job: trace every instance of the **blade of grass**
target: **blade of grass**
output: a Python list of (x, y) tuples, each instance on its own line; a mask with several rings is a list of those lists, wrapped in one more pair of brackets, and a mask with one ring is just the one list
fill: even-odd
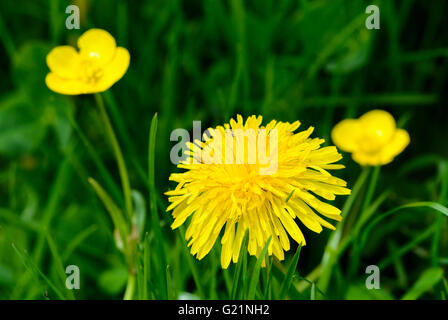
[(360, 240), (360, 248), (362, 249), (366, 242), (369, 234), (372, 229), (380, 222), (386, 218), (401, 211), (405, 209), (422, 208), (429, 208), (448, 217), (448, 208), (438, 203), (434, 202), (416, 202), (400, 206), (386, 212), (380, 215), (371, 222), (364, 230), (361, 235)]
[(420, 243), (427, 239), (428, 238), (433, 234), (436, 229), (437, 225), (431, 225), (430, 227), (425, 230), (425, 231), (414, 238), (406, 244), (401, 246), (397, 251), (390, 255), (379, 263), (378, 266), (380, 270), (383, 270), (402, 256), (411, 250)]
[(316, 300), (316, 288), (315, 283), (312, 283), (311, 288), (310, 296), (310, 300)]
[(442, 268), (429, 268), (423, 272), (419, 278), (413, 286), (403, 295), (402, 300), (415, 300), (419, 298), (423, 294), (427, 291), (433, 288), (438, 282), (442, 280), (443, 274), (444, 272)]
[[(443, 227), (444, 223), (444, 219), (441, 215), (437, 215), (435, 224), (437, 225), (436, 231), (433, 238), (431, 248), (431, 261), (433, 267), (438, 266), (440, 241)], [(438, 179), (441, 185), (440, 187), (440, 191), (438, 199), (439, 203), (446, 205), (448, 197), (448, 162), (440, 162), (438, 165), (439, 176)]]
[(248, 238), (248, 230), (246, 230), (242, 241), (241, 248), (239, 254), (238, 261), (236, 265), (234, 275), (230, 298), (231, 300), (235, 300), (237, 298), (237, 294), (239, 285), (239, 283), (241, 276), (241, 272), (244, 258), (243, 256), (247, 254), (247, 247), (246, 249)]
[(259, 281), (259, 277), (262, 263), (265, 258), (268, 248), (269, 244), (271, 240), (271, 236), (270, 236), (256, 261), (252, 274), (249, 285), (248, 293), (247, 298), (248, 300), (252, 300), (255, 298), (255, 294), (257, 286), (257, 284)]
[(368, 207), (369, 207), (376, 189), (378, 178), (381, 170), (381, 166), (375, 166), (373, 170), (372, 171), (372, 175), (367, 189), (366, 196), (365, 196), (362, 208), (361, 215), (362, 216)]
[(187, 241), (185, 239), (185, 229), (182, 225), (179, 229), (179, 233), (178, 234), (182, 244), (182, 249), (187, 260), (187, 262), (192, 273), (193, 279), (196, 285), (200, 299), (205, 299), (205, 295), (203, 287), (200, 279), (199, 270), (197, 269), (197, 265), (195, 260), (194, 258), (190, 253), (187, 245)]
[[(56, 273), (58, 276), (62, 284), (65, 284), (66, 277), (64, 265), (63, 263), (56, 244), (54, 240), (51, 236), (47, 228), (45, 231), (44, 229), (46, 239), (51, 253), (53, 258), (55, 267), (56, 269)], [(74, 290), (67, 290), (68, 292), (68, 298), (74, 300), (75, 298), (73, 291)]]
[(267, 285), (266, 286), (263, 295), (263, 299), (266, 300), (271, 300), (272, 298), (272, 288), (271, 286), (274, 272), (271, 271), (271, 269), (273, 265), (272, 260), (270, 260), (268, 265), (266, 267), (266, 271), (268, 275)]
[(64, 300), (64, 296), (54, 283), (44, 275), (32, 260), (30, 256), (29, 256), (25, 253), (23, 253), (18, 249), (14, 243), (11, 244), (11, 245), (20, 258), (25, 267), (25, 268), (29, 269), (36, 280), (40, 282), (40, 278), (53, 290), (56, 295), (60, 300)]
[(99, 228), (95, 225), (92, 225), (75, 236), (68, 244), (64, 251), (64, 253), (62, 257), (62, 261), (66, 262), (70, 257), (79, 245), (86, 240), (89, 236), (95, 232)]
[(149, 191), (151, 220), (151, 227), (155, 236), (154, 242), (155, 240), (158, 256), (158, 265), (157, 263), (159, 277), (157, 277), (158, 285), (162, 299), (168, 299), (168, 291), (166, 277), (166, 268), (167, 266), (163, 239), (157, 207), (157, 197), (155, 183), (155, 151), (158, 117), (156, 112), (151, 122), (149, 135), (148, 158)]
[(369, 173), (369, 169), (363, 169), (355, 184), (351, 193), (344, 205), (342, 210), (341, 215), (344, 219), (340, 224), (335, 232), (332, 233), (325, 248), (323, 256), (321, 263), (320, 271), (320, 275), (318, 283), (319, 287), (325, 292), (326, 292), (331, 276), (332, 270), (333, 265), (337, 262), (338, 256), (336, 253), (340, 244), (345, 223), (345, 219), (350, 211), (352, 207), (354, 202), (363, 186)]
[(21, 219), (19, 215), (7, 209), (1, 208), (0, 209), (0, 218), (6, 220), (8, 224), (13, 224), (25, 229), (30, 230), (34, 232), (40, 233), (43, 231), (39, 224), (36, 222), (32, 221), (28, 221)]
[(292, 278), (296, 270), (300, 255), (301, 249), (301, 245), (299, 245), (295, 253), (288, 269), (285, 277), (281, 285), (280, 293), (279, 295), (279, 299), (281, 300), (285, 299), (286, 295), (289, 291), (292, 282)]
[(106, 132), (110, 143), (112, 147), (119, 171), (119, 175), (120, 175), (125, 203), (126, 211), (129, 221), (132, 221), (133, 215), (133, 207), (132, 200), (130, 183), (128, 174), (126, 166), (122, 152), (112, 126), (108, 115), (107, 114), (101, 94), (97, 93), (95, 96), (95, 100), (100, 112), (101, 118), (104, 123)]
[(243, 289), (239, 291), (242, 293), (239, 296), (240, 299), (247, 299), (248, 281), (248, 254), (244, 254), (243, 257), (242, 275)]
[(174, 300), (177, 298), (175, 293), (173, 289), (173, 281), (172, 281), (170, 269), (171, 269), (170, 265), (167, 265), (166, 268), (166, 280), (167, 294), (168, 300)]
[(143, 266), (143, 299), (147, 300), (149, 296), (148, 293), (148, 282), (150, 278), (151, 274), (150, 263), (150, 253), (149, 242), (149, 238), (148, 234), (146, 234), (144, 242)]

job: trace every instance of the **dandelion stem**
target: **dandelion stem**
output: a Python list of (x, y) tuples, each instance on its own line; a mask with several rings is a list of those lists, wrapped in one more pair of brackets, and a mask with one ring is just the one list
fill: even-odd
[(130, 222), (132, 222), (133, 211), (132, 204), (131, 191), (128, 173), (126, 167), (122, 153), (116, 137), (114, 132), (109, 118), (105, 109), (104, 102), (102, 97), (99, 93), (95, 94), (95, 99), (100, 112), (101, 116), (106, 128), (106, 131), (113, 149), (117, 163), (122, 184), (123, 192), (125, 200), (126, 211)]

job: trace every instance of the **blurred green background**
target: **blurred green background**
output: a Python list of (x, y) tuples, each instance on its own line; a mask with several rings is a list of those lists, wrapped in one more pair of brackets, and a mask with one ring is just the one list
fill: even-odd
[[(448, 2), (416, 0), (399, 1), (305, 0), (210, 0), (84, 1), (41, 0), (37, 1), (1, 1), (0, 6), (0, 62), (2, 73), (0, 81), (0, 299), (35, 299), (54, 298), (48, 282), (64, 286), (58, 272), (59, 262), (78, 265), (81, 271), (81, 289), (74, 293), (80, 299), (121, 298), (127, 275), (123, 258), (114, 243), (111, 220), (86, 179), (92, 176), (122, 205), (118, 171), (91, 95), (68, 97), (51, 92), (44, 84), (47, 68), (45, 58), (53, 46), (69, 44), (75, 45), (77, 37), (89, 28), (104, 28), (115, 37), (118, 45), (129, 49), (132, 62), (125, 76), (103, 96), (124, 153), (130, 174), (132, 187), (143, 201), (141, 212), (148, 212), (147, 152), (149, 126), (154, 113), (158, 112), (159, 124), (156, 145), (156, 185), (161, 209), (167, 203), (163, 192), (174, 186), (168, 182), (169, 173), (178, 169), (169, 161), (170, 132), (177, 127), (192, 130), (192, 120), (202, 120), (203, 129), (226, 122), (238, 113), (243, 115), (262, 114), (265, 120), (302, 121), (302, 127), (315, 126), (314, 136), (324, 137), (329, 145), (331, 128), (344, 117), (356, 117), (373, 108), (387, 109), (410, 134), (412, 143), (393, 163), (381, 168), (376, 197), (389, 187), (391, 191), (377, 210), (378, 214), (403, 204), (419, 201), (434, 201), (446, 206), (448, 202), (448, 76)], [(391, 216), (374, 229), (360, 257), (360, 269), (349, 275), (347, 270), (352, 258), (350, 250), (340, 258), (331, 282), (323, 297), (334, 299), (398, 299), (408, 292), (429, 267), (445, 269), (445, 273), (433, 272), (416, 298), (444, 299), (447, 291), (448, 240), (447, 219), (428, 209), (418, 209)], [(185, 254), (184, 245), (170, 228), (165, 212), (160, 214), (174, 299), (181, 292), (198, 293)], [(197, 264), (204, 284), (204, 298), (226, 298), (226, 285), (233, 274), (221, 271), (218, 264), (219, 252), (215, 251)], [(319, 266), (330, 231), (317, 235), (303, 229), (308, 244), (302, 250), (295, 283)], [(383, 263), (380, 290), (366, 290), (364, 285), (366, 265)], [(362, 169), (347, 155), (343, 156), (347, 169), (335, 173), (352, 187)], [(65, 9), (72, 2), (81, 9), (81, 30), (67, 30)], [(367, 30), (365, 9), (370, 3), (380, 7), (381, 30)], [(87, 149), (69, 119), (74, 119), (94, 150)], [(308, 289), (289, 294), (290, 298), (310, 298)], [(337, 204), (342, 207), (346, 197), (338, 197)], [(106, 171), (99, 169), (98, 162), (102, 162)]]

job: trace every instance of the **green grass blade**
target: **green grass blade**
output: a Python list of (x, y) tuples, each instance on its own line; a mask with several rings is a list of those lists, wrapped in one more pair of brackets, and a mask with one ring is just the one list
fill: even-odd
[[(63, 263), (56, 244), (54, 240), (51, 236), (48, 230), (45, 230), (45, 236), (51, 253), (53, 258), (55, 267), (56, 269), (56, 273), (58, 276), (62, 284), (65, 284), (66, 277), (64, 264)], [(66, 290), (68, 291), (68, 295), (70, 299), (74, 300), (75, 298), (73, 291), (74, 290)]]
[(246, 230), (242, 242), (239, 254), (239, 257), (236, 265), (235, 270), (233, 281), (230, 298), (231, 300), (235, 300), (237, 298), (237, 294), (240, 278), (244, 258), (243, 256), (247, 254), (247, 247), (246, 249), (248, 238), (248, 230)]
[(259, 281), (259, 277), (262, 263), (266, 256), (269, 244), (271, 240), (271, 236), (270, 236), (256, 261), (252, 274), (249, 285), (247, 299), (252, 300), (255, 298), (255, 294), (257, 286), (257, 284)]
[(271, 300), (272, 298), (272, 290), (271, 286), (274, 272), (272, 272), (272, 270), (273, 264), (271, 259), (268, 266), (267, 264), (267, 269), (268, 277), (267, 282), (263, 295), (263, 299), (266, 300)]
[(41, 271), (32, 260), (30, 256), (28, 256), (25, 252), (23, 253), (18, 249), (14, 243), (12, 244), (11, 244), (13, 248), (20, 258), (25, 267), (26, 268), (30, 270), (32, 274), (35, 278), (37, 280), (40, 282), (40, 278), (41, 279), (53, 290), (56, 295), (60, 300), (64, 300), (64, 296), (54, 283), (47, 277)]
[(279, 299), (283, 300), (288, 292), (291, 285), (293, 276), (296, 270), (300, 255), (301, 250), (301, 246), (300, 244), (297, 248), (296, 252), (294, 255), (285, 277), (281, 285), (280, 293), (279, 295)]
[(143, 264), (143, 289), (142, 287), (143, 295), (143, 299), (147, 300), (149, 296), (148, 291), (148, 284), (151, 274), (151, 267), (150, 254), (149, 239), (148, 234), (146, 234), (144, 242)]
[(316, 288), (315, 283), (312, 283), (311, 288), (310, 296), (310, 300), (316, 300)]
[(197, 264), (194, 257), (190, 254), (187, 244), (187, 242), (185, 239), (185, 231), (183, 226), (182, 225), (179, 229), (179, 233), (178, 234), (182, 244), (182, 249), (185, 256), (187, 260), (187, 262), (192, 273), (193, 279), (196, 285), (196, 287), (198, 291), (199, 297), (203, 299), (205, 296), (204, 290), (200, 279), (200, 273), (197, 267)]
[(151, 220), (151, 227), (154, 233), (158, 256), (158, 271), (159, 277), (157, 277), (158, 285), (162, 299), (168, 299), (168, 291), (166, 277), (166, 269), (167, 265), (162, 233), (157, 207), (157, 191), (155, 185), (155, 149), (158, 120), (158, 116), (156, 112), (151, 122), (149, 135), (148, 158), (149, 191)]
[(432, 225), (423, 232), (417, 236), (412, 238), (410, 242), (403, 245), (395, 252), (394, 252), (378, 264), (379, 270), (383, 270), (387, 267), (392, 263), (396, 261), (402, 256), (411, 250), (416, 246), (428, 238), (435, 232), (437, 225)]
[(366, 180), (369, 173), (369, 169), (364, 169), (361, 173), (354, 185), (353, 189), (350, 195), (345, 202), (343, 209), (341, 214), (344, 219), (338, 226), (338, 228), (335, 232), (331, 234), (327, 244), (324, 251), (323, 257), (321, 262), (320, 275), (318, 283), (319, 287), (325, 292), (329, 284), (333, 268), (333, 265), (337, 262), (338, 256), (337, 252), (339, 247), (342, 236), (342, 232), (345, 224), (345, 219), (350, 211), (352, 207), (354, 202), (361, 190)]
[(79, 245), (83, 242), (92, 234), (99, 229), (96, 225), (92, 225), (75, 236), (68, 244), (64, 251), (62, 258), (62, 259), (65, 263), (70, 257)]
[(360, 242), (360, 248), (363, 248), (367, 240), (369, 234), (372, 229), (380, 222), (386, 218), (401, 211), (405, 209), (420, 208), (430, 208), (448, 217), (448, 208), (438, 203), (434, 202), (416, 202), (400, 206), (386, 212), (380, 215), (369, 224), (364, 230), (361, 235)]
[(415, 300), (419, 298), (423, 294), (427, 291), (433, 288), (436, 284), (442, 280), (443, 274), (443, 268), (429, 268), (423, 272), (419, 278), (416, 282), (411, 288), (401, 299), (404, 300)]

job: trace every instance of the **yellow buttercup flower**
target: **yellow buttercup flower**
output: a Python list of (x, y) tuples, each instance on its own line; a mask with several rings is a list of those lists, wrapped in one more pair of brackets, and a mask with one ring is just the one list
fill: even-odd
[(130, 56), (128, 50), (124, 48), (116, 46), (116, 41), (107, 31), (99, 29), (90, 29), (80, 36), (77, 42), (79, 48), (79, 52), (74, 48), (70, 46), (59, 46), (54, 48), (47, 56), (47, 64), (51, 71), (46, 77), (45, 82), (50, 89), (58, 93), (69, 95), (88, 94), (93, 93), (102, 92), (108, 89), (124, 75), (130, 63)]
[(318, 199), (316, 195), (327, 200), (334, 200), (336, 195), (344, 195), (351, 194), (344, 181), (331, 175), (327, 170), (344, 168), (341, 164), (334, 164), (342, 158), (334, 146), (320, 148), (324, 140), (310, 137), (313, 131), (312, 127), (302, 132), (294, 133), (300, 124), (299, 120), (293, 123), (272, 121), (264, 127), (261, 116), (251, 116), (244, 122), (242, 117), (238, 115), (237, 120), (231, 119), (229, 124), (208, 129), (210, 136), (204, 134), (204, 141), (196, 140), (188, 145), (187, 158), (177, 166), (186, 172), (171, 174), (170, 179), (178, 183), (176, 189), (166, 192), (170, 205), (166, 211), (173, 210), (174, 223), (170, 227), (174, 229), (182, 225), (191, 216), (186, 233), (186, 238), (192, 254), (202, 260), (209, 252), (224, 227), (225, 229), (222, 237), (221, 264), (223, 268), (227, 268), (231, 261), (237, 262), (245, 232), (249, 231), (248, 244), (249, 255), (259, 255), (271, 236), (267, 255), (273, 255), (280, 260), (284, 260), (284, 251), (291, 249), (288, 234), (299, 244), (305, 245), (305, 239), (298, 225), (298, 221), (314, 232), (320, 233), (324, 227), (334, 230), (334, 226), (320, 216), (341, 221), (340, 209)]
[(407, 131), (396, 127), (395, 120), (391, 114), (383, 110), (373, 110), (364, 114), (358, 119), (346, 119), (338, 123), (333, 129), (331, 134), (334, 144), (344, 151), (352, 153), (352, 158), (361, 165), (368, 165), (372, 166), (388, 164), (399, 154), (403, 151), (410, 142), (410, 138)]

